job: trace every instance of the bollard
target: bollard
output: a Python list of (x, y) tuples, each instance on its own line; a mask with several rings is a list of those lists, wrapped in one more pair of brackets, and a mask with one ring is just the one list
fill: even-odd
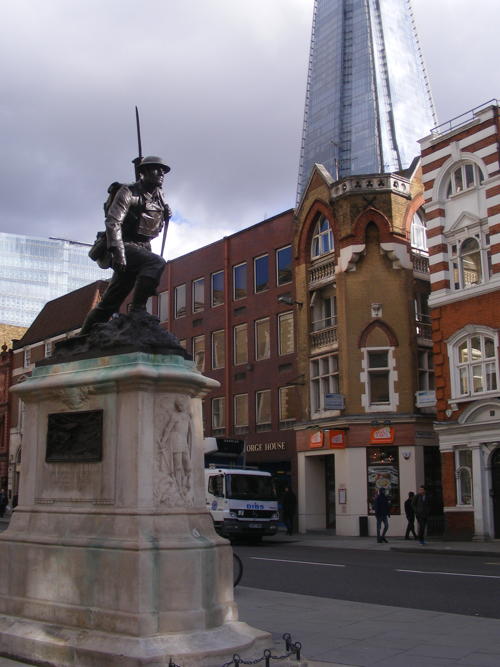
[(241, 660), (240, 656), (238, 654), (234, 654), (233, 656), (233, 660), (235, 667), (239, 667)]
[(291, 636), (289, 633), (285, 633), (282, 637), (285, 641), (286, 645), (286, 651), (289, 652), (290, 652), (292, 645)]
[(300, 661), (301, 659), (301, 648), (302, 646), (300, 642), (295, 642), (295, 643), (293, 646), (293, 647), (295, 651), (297, 661)]
[(271, 651), (272, 650), (267, 649), (264, 651), (265, 663), (265, 667), (270, 667)]

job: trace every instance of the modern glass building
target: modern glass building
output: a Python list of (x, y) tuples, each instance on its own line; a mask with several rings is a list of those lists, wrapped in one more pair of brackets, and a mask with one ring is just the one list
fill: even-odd
[(437, 124), (432, 98), (417, 37), (410, 0), (315, 0), (298, 182), (297, 201), (303, 193), (314, 163), (323, 164), (335, 180), (350, 175), (391, 172), (406, 168), (419, 153), (417, 140), (429, 134), (429, 130)]
[(89, 244), (54, 238), (43, 238), (4, 233), (0, 233), (0, 323), (21, 326), (29, 326), (46, 303), (51, 300), (94, 281), (109, 278), (113, 272), (100, 269), (88, 256)]

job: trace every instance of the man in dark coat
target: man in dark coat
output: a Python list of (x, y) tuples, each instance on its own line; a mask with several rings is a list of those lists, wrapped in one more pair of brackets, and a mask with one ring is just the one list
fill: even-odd
[(404, 504), (404, 508), (407, 521), (407, 526), (405, 536), (405, 540), (410, 540), (410, 532), (416, 541), (417, 537), (414, 524), (415, 522), (415, 513), (413, 509), (413, 499), (415, 495), (414, 492), (410, 491), (407, 499)]
[(297, 504), (297, 500), (295, 495), (293, 491), (287, 486), (282, 497), (282, 501), (283, 521), (285, 525), (288, 535), (292, 535), (294, 528), (294, 520), (296, 509)]
[(430, 504), (428, 495), (424, 486), (420, 486), (416, 495), (413, 499), (412, 505), (418, 525), (418, 538), (421, 545), (425, 545), (425, 532), (430, 512)]
[[(377, 542), (380, 543), (384, 542), (387, 543), (385, 536), (388, 530), (388, 519), (390, 516), (390, 504), (385, 492), (385, 488), (380, 488), (378, 493), (373, 503), (373, 507), (377, 522)], [(380, 533), (382, 525), (384, 526), (382, 534)]]
[(154, 295), (166, 263), (164, 259), (151, 251), (151, 240), (159, 235), (170, 214), (170, 209), (163, 199), (161, 190), (164, 176), (170, 169), (161, 158), (154, 156), (144, 157), (138, 168), (141, 177), (136, 183), (121, 186), (114, 196), (107, 209), (105, 224), (108, 250), (111, 254), (114, 273), (110, 283), (100, 303), (87, 316), (81, 330), (81, 335), (88, 334), (94, 324), (106, 322), (119, 308), (130, 292), (134, 289), (131, 307), (131, 312), (141, 313), (146, 311), (146, 305), (149, 297)]

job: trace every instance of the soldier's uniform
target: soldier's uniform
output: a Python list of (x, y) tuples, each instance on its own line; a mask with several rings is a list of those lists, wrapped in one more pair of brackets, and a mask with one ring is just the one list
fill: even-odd
[[(95, 323), (107, 321), (113, 313), (117, 312), (124, 300), (135, 286), (131, 307), (131, 311), (144, 311), (149, 297), (154, 295), (166, 263), (164, 259), (151, 251), (151, 240), (157, 237), (161, 232), (169, 214), (169, 209), (162, 196), (161, 188), (156, 188), (151, 192), (146, 191), (141, 181), (128, 185), (122, 185), (114, 197), (108, 210), (105, 223), (106, 228), (107, 246), (115, 258), (125, 264), (125, 270), (115, 270), (109, 285), (100, 303), (87, 316), (80, 333), (85, 335)], [(167, 172), (169, 169), (160, 158), (145, 158), (141, 164), (160, 164)]]

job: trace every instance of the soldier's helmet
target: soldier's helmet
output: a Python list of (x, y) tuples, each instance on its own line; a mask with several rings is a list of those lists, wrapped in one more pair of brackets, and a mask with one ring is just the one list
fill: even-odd
[(145, 156), (142, 160), (139, 166), (139, 172), (143, 167), (152, 165), (161, 166), (164, 170), (166, 174), (170, 171), (170, 167), (166, 164), (162, 158), (157, 156)]

